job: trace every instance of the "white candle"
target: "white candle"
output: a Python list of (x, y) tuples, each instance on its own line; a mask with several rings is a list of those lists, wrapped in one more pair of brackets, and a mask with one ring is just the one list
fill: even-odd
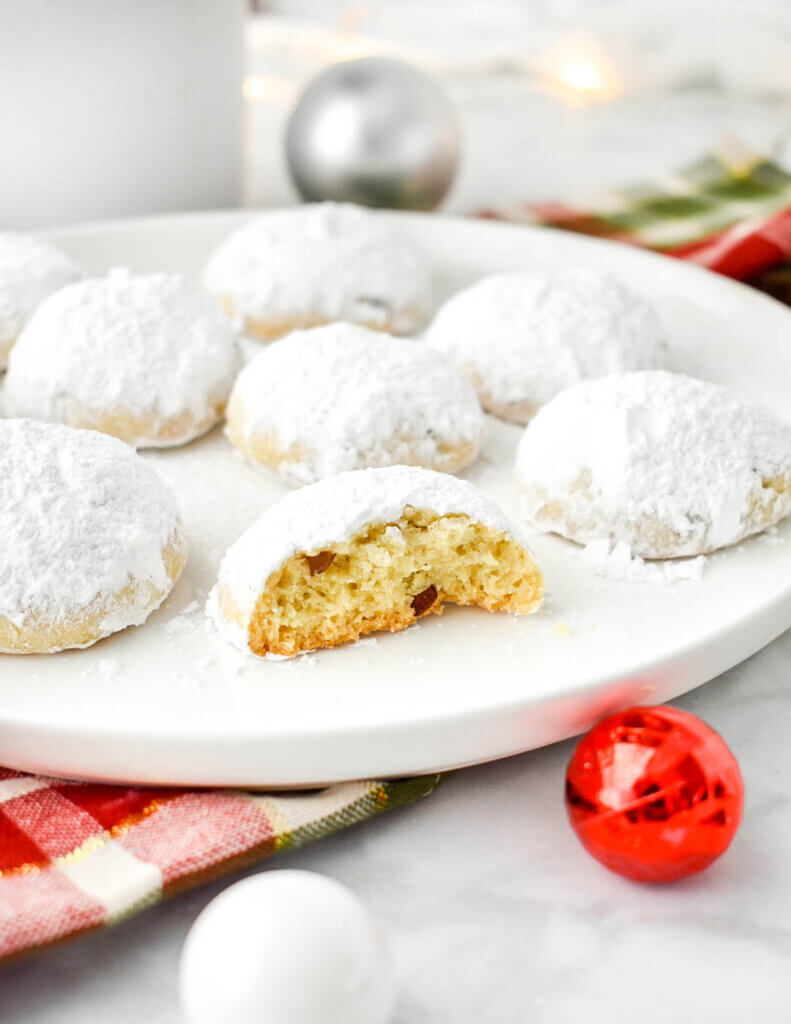
[(0, 13), (0, 228), (32, 228), (78, 220), (182, 209), (228, 206), (238, 202), (240, 185), (244, 0), (43, 0), (9, 0)]

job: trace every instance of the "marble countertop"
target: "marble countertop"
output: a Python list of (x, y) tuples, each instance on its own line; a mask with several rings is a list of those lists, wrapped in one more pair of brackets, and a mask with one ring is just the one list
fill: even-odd
[[(393, 948), (403, 993), (395, 1024), (601, 1024), (638, 1020), (643, 1024), (696, 1021), (733, 1024), (787, 1020), (791, 1001), (791, 803), (787, 773), (791, 772), (789, 669), (791, 665), (791, 631), (745, 663), (675, 703), (699, 715), (723, 734), (739, 759), (747, 790), (743, 824), (729, 852), (706, 873), (667, 888), (642, 887), (611, 875), (585, 854), (566, 823), (562, 797), (564, 772), (573, 744), (567, 743), (454, 774), (436, 794), (421, 803), (269, 862), (262, 870), (283, 866), (316, 870), (341, 880), (364, 899), (387, 933)], [(228, 880), (187, 893), (111, 929), (6, 967), (0, 982), (0, 1019), (5, 1024), (133, 1024), (180, 1024), (176, 987), (178, 952), (192, 920)]]
[[(436, 794), (419, 804), (269, 862), (261, 871), (281, 866), (308, 868), (334, 876), (357, 892), (371, 908), (392, 942), (403, 993), (395, 1024), (610, 1024), (615, 1021), (744, 1023), (788, 1019), (791, 1001), (791, 848), (791, 742), (791, 631), (748, 661), (677, 702), (719, 729), (741, 762), (747, 793), (744, 823), (729, 853), (708, 872), (669, 888), (643, 888), (609, 874), (583, 852), (566, 823), (562, 797), (564, 772), (572, 747), (569, 743), (454, 774)], [(672, 167), (728, 133), (775, 152), (787, 145), (790, 113), (787, 99), (738, 97), (710, 88), (624, 100), (609, 106), (560, 112), (548, 98), (525, 92), (511, 81), (495, 80), (457, 85), (468, 154), (449, 204), (457, 212), (496, 200), (555, 196), (618, 183)], [(110, 930), (4, 967), (0, 981), (0, 1020), (5, 1024), (178, 1024), (176, 969), (181, 943), (197, 913), (229, 880), (224, 880), (175, 898)], [(274, 138), (282, 128), (282, 111), (259, 106), (251, 110), (254, 145), (248, 155), (247, 200), (260, 204), (282, 203), (292, 197)]]

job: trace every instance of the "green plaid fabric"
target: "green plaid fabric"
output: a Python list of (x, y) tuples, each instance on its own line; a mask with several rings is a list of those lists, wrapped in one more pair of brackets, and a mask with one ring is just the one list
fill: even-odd
[(776, 213), (791, 205), (791, 174), (765, 158), (722, 150), (707, 155), (673, 174), (652, 183), (624, 188), (608, 196), (597, 210), (599, 216), (611, 230), (628, 235), (633, 241), (656, 249), (677, 249), (718, 233), (740, 222)]
[(389, 782), (372, 780), (339, 784), (317, 791), (274, 793), (222, 790), (192, 790), (113, 786), (46, 778), (0, 768), (0, 960), (116, 923), (174, 894), (291, 848), (295, 848), (406, 805), (432, 793), (443, 779), (439, 774)]
[(769, 159), (732, 141), (677, 171), (643, 183), (618, 188), (583, 201), (534, 204), (512, 204), (483, 211), (485, 217), (551, 226), (642, 246), (696, 262), (749, 283), (791, 304), (791, 173)]

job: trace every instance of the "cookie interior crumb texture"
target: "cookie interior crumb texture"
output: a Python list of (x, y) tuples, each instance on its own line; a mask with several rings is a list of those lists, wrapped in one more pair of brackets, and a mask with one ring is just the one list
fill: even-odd
[[(337, 646), (378, 630), (402, 630), (424, 615), (441, 613), (445, 602), (523, 614), (537, 610), (543, 595), (543, 578), (528, 550), (510, 535), (462, 514), (438, 515), (428, 510), (407, 508), (397, 523), (371, 523), (351, 538), (318, 552), (300, 552), (287, 559), (269, 578), (255, 605), (248, 627), (248, 647), (257, 655), (276, 654), (289, 657), (315, 648)], [(230, 590), (221, 584), (217, 592), (221, 616), (240, 625), (240, 614)]]

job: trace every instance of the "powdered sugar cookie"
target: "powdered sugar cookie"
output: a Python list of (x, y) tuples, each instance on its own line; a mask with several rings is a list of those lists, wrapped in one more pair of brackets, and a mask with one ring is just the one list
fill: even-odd
[(538, 526), (584, 544), (601, 537), (628, 544), (633, 553), (650, 559), (702, 554), (732, 544), (771, 525), (791, 512), (791, 426), (721, 386), (679, 375), (658, 371), (609, 376), (569, 388), (544, 407), (526, 428), (517, 453), (516, 474), (524, 516)]
[(665, 364), (665, 344), (661, 325), (651, 306), (609, 274), (587, 269), (552, 272), (524, 271), (487, 277), (452, 297), (440, 310), (427, 332), (427, 341), (454, 360), (475, 384), (483, 407), (503, 419), (523, 424), (562, 389), (576, 382), (614, 372), (663, 368)]
[(473, 387), (449, 361), (420, 342), (388, 336), (349, 323), (339, 323), (293, 333), (265, 348), (239, 375), (228, 405), (227, 432), (233, 444), (249, 458), (271, 468), (293, 484), (303, 484), (346, 470), (399, 464), (418, 465), (453, 473), (470, 463), (477, 456), (485, 435), (485, 419)]
[(28, 235), (10, 232), (0, 232), (0, 371), (5, 368), (10, 350), (35, 309), (41, 302), (58, 289), (81, 278), (84, 274), (78, 264), (50, 243)]
[(44, 653), (87, 646), (116, 631), (141, 623), (168, 596), (186, 561), (186, 548), (174, 497), (155, 471), (126, 444), (99, 433), (26, 420), (0, 420), (0, 586), (0, 652), (17, 654)]
[(223, 417), (227, 400), (241, 361), (235, 332), (215, 303), (184, 275), (172, 274), (133, 276), (125, 272), (115, 272), (104, 278), (86, 280), (62, 289), (39, 307), (20, 337), (10, 359), (6, 383), (6, 400), (12, 414), (99, 430), (138, 446), (165, 446), (185, 443), (211, 428)]
[(426, 320), (431, 302), (428, 266), (411, 244), (401, 239), (378, 214), (354, 205), (328, 202), (266, 212), (236, 231), (216, 250), (205, 268), (204, 283), (209, 292), (218, 297), (228, 314), (242, 322), (247, 333), (269, 341), (293, 330), (343, 320), (398, 334), (410, 333)]
[(543, 580), (530, 552), (491, 499), (467, 481), (420, 468), (399, 466), (342, 473), (290, 493), (269, 509), (226, 553), (207, 607), (221, 633), (238, 646), (259, 655), (272, 654), (290, 656), (313, 649), (341, 644), (378, 630), (401, 630), (428, 613), (440, 613), (444, 602), (479, 606), (490, 611), (532, 612), (541, 604)]

